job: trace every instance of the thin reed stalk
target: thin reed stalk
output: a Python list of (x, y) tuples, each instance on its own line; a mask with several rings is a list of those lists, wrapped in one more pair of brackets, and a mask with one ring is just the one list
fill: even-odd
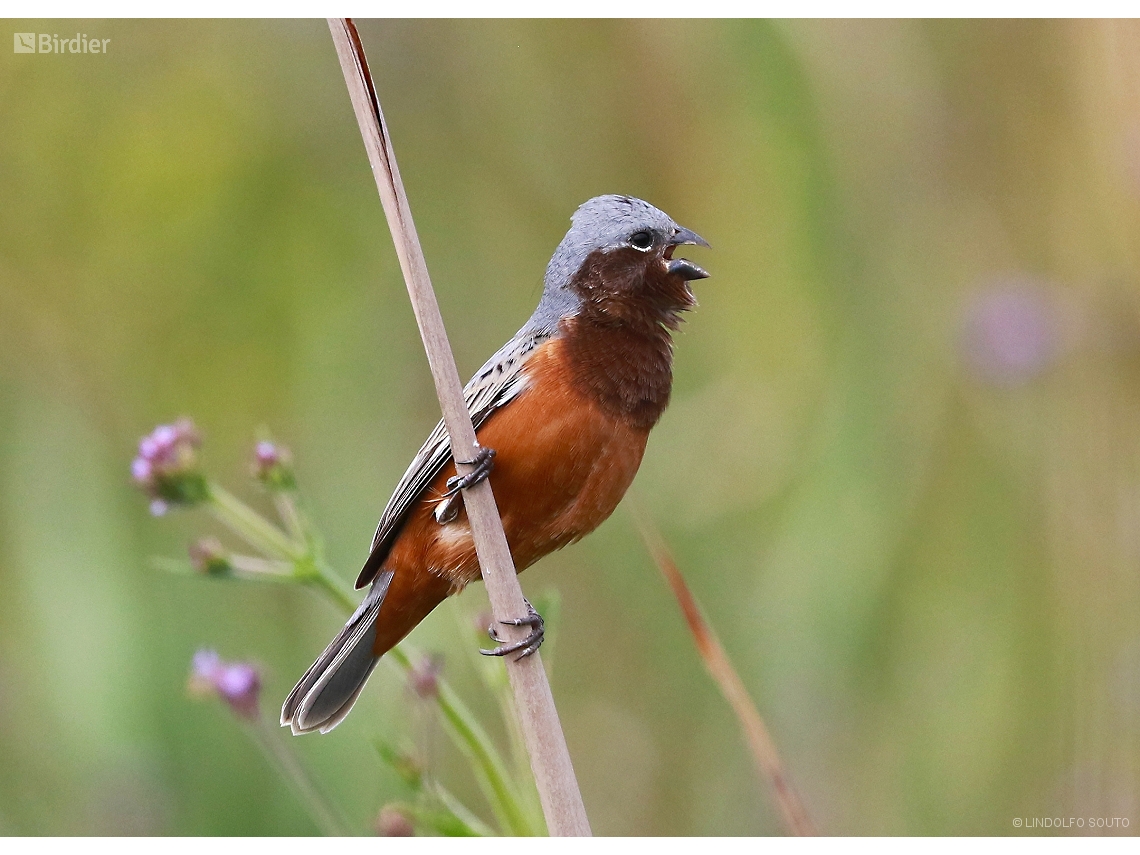
[[(357, 29), (350, 19), (329, 19), (330, 29), (387, 218), (425, 348), (455, 460), (473, 460), (478, 447), (472, 422), (463, 398), (462, 386), (429, 276), (372, 78)], [(507, 669), (549, 832), (554, 836), (588, 836), (591, 831), (539, 653), (522, 659), (506, 661)], [(464, 491), (464, 501), (494, 617), (498, 621), (526, 615), (526, 606), (488, 480)], [(526, 634), (526, 628), (504, 627), (507, 638), (520, 641)], [(471, 468), (458, 462), (461, 475)]]
[(787, 773), (768, 730), (763, 720), (715, 633), (704, 618), (697, 602), (680, 572), (672, 555), (656, 527), (642, 513), (636, 513), (637, 523), (646, 546), (677, 600), (704, 665), (735, 713), (762, 777), (769, 783), (782, 819), (789, 834), (797, 836), (813, 836), (817, 833)]

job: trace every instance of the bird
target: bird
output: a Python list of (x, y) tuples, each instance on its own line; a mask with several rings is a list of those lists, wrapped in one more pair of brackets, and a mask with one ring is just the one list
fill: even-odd
[[(672, 257), (677, 246), (710, 244), (646, 201), (626, 195), (602, 195), (586, 201), (572, 214), (570, 227), (548, 263), (539, 304), (524, 326), (477, 371), (463, 391), (479, 445), (473, 472), (459, 477), (442, 420), (433, 430), (398, 483), (380, 519), (356, 587), (372, 586), (355, 613), (293, 689), (282, 706), (281, 723), (295, 735), (333, 730), (347, 716), (379, 658), (399, 642), (441, 602), (481, 576), (461, 491), (489, 475), (510, 550), (518, 572), (596, 529), (616, 508), (639, 469), (649, 434), (668, 404), (672, 388), (673, 334), (696, 301), (689, 283), (710, 275), (689, 259)], [(526, 639), (482, 653), (529, 655), (542, 643), (543, 623), (527, 602), (528, 616), (505, 622), (532, 628)]]

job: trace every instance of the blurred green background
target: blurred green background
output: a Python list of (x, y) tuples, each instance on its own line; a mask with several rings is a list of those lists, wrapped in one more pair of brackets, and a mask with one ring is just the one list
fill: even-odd
[[(817, 826), (830, 834), (1011, 834), (1013, 817), (1123, 817), (1140, 825), (1140, 25), (1114, 22), (398, 22), (360, 24), (461, 373), (466, 377), (525, 320), (539, 296), (543, 269), (578, 203), (601, 192), (641, 195), (709, 239), (714, 249), (689, 253), (713, 274), (677, 341), (675, 399), (653, 435), (632, 494), (664, 534), (768, 723)], [(253, 439), (264, 428), (293, 449), (300, 480), (340, 575), (354, 578), (388, 494), (439, 414), (421, 346), (327, 28), (323, 22), (19, 21), (7, 29), (112, 38), (107, 55), (0, 55), (0, 834), (311, 834), (317, 829), (224, 706), (187, 697), (189, 658), (202, 646), (262, 667), (267, 718), (343, 620), (311, 592), (165, 575), (147, 563), (216, 528), (199, 512), (152, 518), (127, 473), (138, 439), (158, 423), (191, 415), (205, 435), (203, 458), (212, 475), (264, 507), (247, 474)], [(623, 506), (597, 533), (525, 573), (524, 590), (562, 597), (551, 678), (589, 813), (597, 834), (770, 834), (782, 829), (726, 704), (703, 671), (678, 611)], [(419, 745), (442, 780), (482, 811), (470, 772), (393, 671), (381, 668), (349, 721), (328, 737), (282, 738), (363, 833), (399, 785), (371, 748), (374, 736)], [(489, 723), (495, 710), (467, 668), (465, 622), (486, 605), (480, 585), (418, 627), (410, 641), (445, 656), (445, 674)]]

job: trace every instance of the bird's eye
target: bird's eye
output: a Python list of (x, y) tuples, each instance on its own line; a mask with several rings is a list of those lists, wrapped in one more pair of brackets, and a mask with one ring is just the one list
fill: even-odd
[(653, 246), (653, 237), (648, 231), (639, 231), (630, 236), (629, 240), (629, 244), (640, 251), (647, 251)]

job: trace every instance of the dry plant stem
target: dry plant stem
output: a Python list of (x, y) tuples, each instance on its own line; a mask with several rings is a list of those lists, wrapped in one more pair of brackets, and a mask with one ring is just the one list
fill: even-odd
[[(432, 287), (359, 36), (351, 19), (329, 19), (329, 24), (410, 295), (456, 460), (473, 460), (478, 443), (463, 397), (462, 386)], [(536, 654), (521, 660), (506, 663), (548, 828), (552, 836), (587, 836), (591, 832), (540, 656)], [(464, 501), (495, 620), (525, 616), (526, 607), (488, 480), (464, 491)], [(506, 637), (520, 641), (527, 633), (526, 628), (504, 627)], [(472, 468), (459, 463), (461, 475)]]
[(736, 714), (763, 777), (769, 781), (788, 833), (798, 836), (814, 836), (816, 832), (797, 793), (787, 775), (783, 764), (765, 724), (717, 637), (702, 615), (699, 607), (658, 531), (644, 516), (638, 513), (637, 518), (643, 539), (655, 562), (670, 586), (680, 606), (705, 666)]

